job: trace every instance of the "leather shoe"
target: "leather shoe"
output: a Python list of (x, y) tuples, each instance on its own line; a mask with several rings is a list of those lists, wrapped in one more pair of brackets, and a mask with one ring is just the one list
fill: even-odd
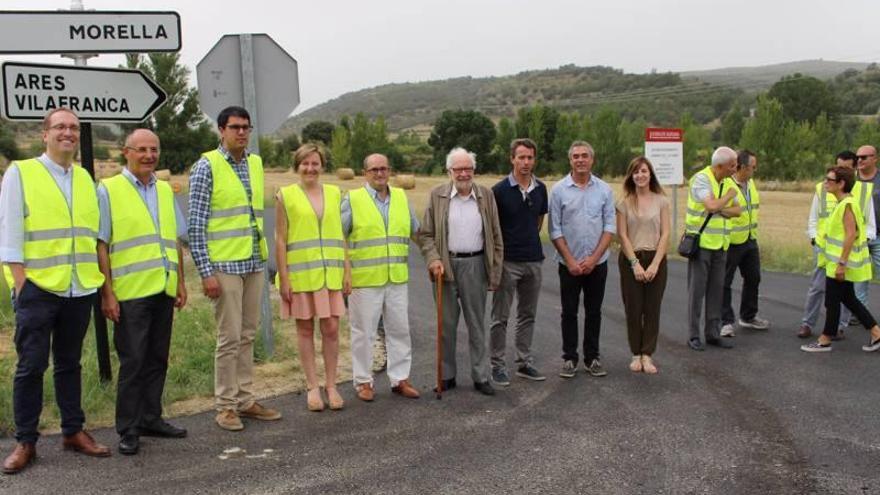
[(392, 392), (400, 395), (407, 398), (416, 399), (420, 397), (418, 390), (409, 383), (409, 380), (405, 379), (398, 382), (397, 386), (392, 387)]
[(90, 434), (82, 430), (73, 435), (65, 436), (63, 440), (63, 448), (66, 450), (72, 450), (89, 456), (98, 457), (109, 457), (111, 454), (110, 448), (96, 442)]
[(477, 391), (484, 395), (491, 396), (495, 395), (495, 390), (488, 381), (483, 382), (475, 382), (474, 387)]
[(134, 455), (138, 453), (139, 449), (139, 439), (138, 435), (130, 434), (124, 434), (120, 439), (118, 445), (118, 450), (121, 454), (126, 455)]
[(374, 394), (372, 386), (370, 383), (361, 383), (356, 386), (357, 396), (360, 400), (364, 401), (369, 402), (374, 400)]
[(725, 349), (730, 349), (734, 347), (734, 346), (729, 340), (725, 340), (720, 338), (706, 338), (706, 344)]
[(159, 420), (146, 425), (142, 425), (139, 429), (141, 436), (169, 438), (185, 438), (187, 435), (187, 430), (170, 424), (167, 421)]
[(8, 474), (15, 474), (23, 470), (36, 459), (36, 455), (35, 444), (31, 443), (18, 443), (12, 453), (4, 460), (3, 467), (3, 473)]
[[(444, 391), (452, 390), (453, 389), (457, 386), (455, 378), (451, 378), (449, 379), (445, 379), (441, 381), (442, 388), (441, 392)], [(435, 387), (434, 387), (433, 391), (438, 392), (437, 388)]]
[(802, 325), (799, 330), (797, 334), (798, 338), (809, 338), (812, 334), (811, 328), (805, 325)]

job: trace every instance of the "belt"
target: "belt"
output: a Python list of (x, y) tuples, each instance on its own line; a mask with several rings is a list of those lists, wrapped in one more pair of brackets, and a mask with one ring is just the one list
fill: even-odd
[(473, 252), (454, 252), (450, 251), (449, 254), (450, 258), (466, 258), (478, 256), (484, 254), (484, 250), (480, 250)]

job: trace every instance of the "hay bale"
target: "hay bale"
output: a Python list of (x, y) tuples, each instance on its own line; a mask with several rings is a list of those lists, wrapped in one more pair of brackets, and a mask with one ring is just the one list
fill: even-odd
[(416, 184), (415, 181), (415, 176), (411, 174), (399, 174), (394, 177), (394, 185), (405, 190), (414, 189)]
[(171, 174), (170, 170), (166, 169), (162, 169), (164, 170), (157, 170), (156, 169), (155, 174), (158, 180), (169, 181), (171, 178)]
[(355, 174), (352, 168), (340, 168), (336, 170), (336, 175), (338, 179), (343, 180), (351, 180), (355, 178)]

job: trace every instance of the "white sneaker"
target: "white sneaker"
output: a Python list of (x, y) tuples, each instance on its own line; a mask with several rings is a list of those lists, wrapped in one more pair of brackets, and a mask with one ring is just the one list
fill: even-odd
[(738, 324), (742, 327), (757, 330), (765, 330), (769, 329), (770, 325), (769, 321), (761, 317), (755, 316), (752, 320), (748, 320), (748, 321), (740, 319)]
[(734, 324), (726, 324), (721, 327), (720, 332), (720, 336), (723, 337), (734, 337), (735, 335), (735, 328)]

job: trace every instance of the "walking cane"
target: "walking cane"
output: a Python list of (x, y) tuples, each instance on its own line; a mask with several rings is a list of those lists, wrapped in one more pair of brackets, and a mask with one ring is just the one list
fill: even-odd
[(443, 318), (442, 314), (443, 310), (442, 292), (443, 280), (442, 270), (441, 274), (436, 277), (437, 293), (436, 297), (437, 313), (437, 343), (436, 347), (437, 361), (437, 385), (435, 391), (435, 396), (437, 400), (442, 399), (443, 385), (442, 360), (443, 358), (442, 344), (443, 332)]

